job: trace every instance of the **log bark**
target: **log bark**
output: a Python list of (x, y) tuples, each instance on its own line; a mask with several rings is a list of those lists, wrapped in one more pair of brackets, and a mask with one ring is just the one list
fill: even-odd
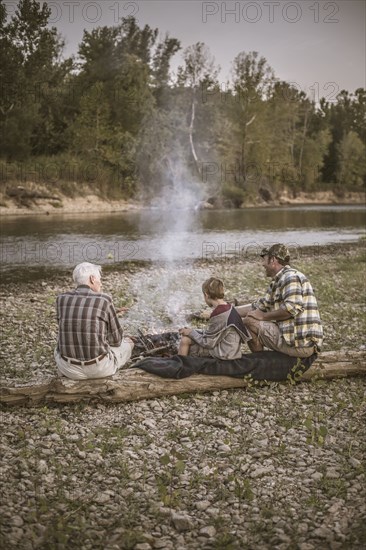
[[(130, 368), (108, 378), (80, 381), (75, 381), (62, 377), (50, 377), (25, 384), (17, 384), (5, 383), (0, 386), (0, 403), (11, 405), (34, 405), (42, 403), (71, 403), (95, 399), (105, 402), (115, 403), (167, 396), (183, 393), (206, 392), (234, 388), (245, 388), (249, 384), (248, 380), (222, 376), (196, 375), (180, 380), (160, 378), (137, 368)], [(324, 352), (304, 374), (301, 380), (308, 381), (315, 378), (326, 379), (353, 376), (366, 376), (366, 351), (343, 351), (336, 352)]]

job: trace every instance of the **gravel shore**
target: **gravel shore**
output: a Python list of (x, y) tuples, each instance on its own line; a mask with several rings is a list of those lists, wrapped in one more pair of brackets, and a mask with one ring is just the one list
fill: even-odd
[[(117, 405), (94, 403), (33, 408), (2, 408), (1, 423), (2, 484), (1, 489), (1, 547), (5, 549), (183, 549), (278, 549), (282, 550), (363, 549), (366, 544), (366, 485), (365, 481), (366, 413), (366, 379), (352, 378), (298, 384), (273, 383), (267, 386), (167, 398)], [(230, 298), (237, 297), (245, 301), (263, 291), (267, 283), (256, 262), (233, 263), (196, 262), (194, 269), (186, 265), (175, 268), (173, 274), (166, 267), (127, 265), (123, 272), (111, 271), (105, 274), (104, 289), (112, 294), (116, 305), (130, 305), (130, 312), (123, 322), (131, 335), (140, 326), (145, 332), (181, 327), (185, 315), (202, 306), (200, 285), (207, 275), (222, 275)], [(55, 295), (71, 285), (65, 275), (23, 284), (11, 283), (0, 287), (2, 306), (2, 380), (20, 382), (56, 373), (52, 355), (57, 332), (54, 308)], [(362, 245), (344, 247), (336, 254), (305, 254), (295, 264), (309, 276), (317, 291), (326, 334), (325, 349), (356, 348), (364, 346), (364, 269)], [(172, 294), (159, 301), (167, 280)]]

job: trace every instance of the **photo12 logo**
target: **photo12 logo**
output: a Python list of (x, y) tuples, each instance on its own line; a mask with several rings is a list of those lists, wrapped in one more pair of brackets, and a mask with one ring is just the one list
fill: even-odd
[(117, 241), (103, 244), (93, 241), (81, 243), (80, 242), (64, 241), (53, 242), (49, 241), (42, 242), (19, 241), (15, 242), (5, 242), (0, 245), (0, 259), (2, 264), (29, 265), (42, 265), (71, 266), (84, 261), (93, 263), (108, 264), (129, 260), (135, 257), (139, 251), (139, 247), (137, 243), (130, 241)]
[[(303, 87), (295, 81), (283, 81), (287, 86), (281, 89), (280, 95), (271, 95), (265, 100), (268, 102), (281, 101), (288, 104), (299, 102), (300, 95), (305, 93), (310, 100), (317, 104), (323, 99), (328, 103), (336, 103), (340, 89), (339, 83), (333, 82), (326, 82), (323, 84), (314, 81), (311, 85)], [(263, 97), (256, 92), (250, 93), (238, 91), (233, 92), (232, 88), (226, 82), (215, 86), (202, 83), (201, 88), (201, 98), (202, 104), (213, 103), (219, 99), (221, 104), (241, 104), (246, 105), (252, 103), (258, 103), (263, 101)]]
[[(45, 3), (50, 11), (50, 16), (47, 22), (52, 25), (62, 20), (70, 24), (81, 21), (83, 21), (88, 24), (95, 24), (112, 17), (113, 23), (118, 24), (122, 18), (131, 17), (135, 17), (139, 11), (139, 6), (137, 2), (127, 1), (108, 1), (104, 0), (99, 2), (82, 0), (82, 1), (67, 0), (63, 1), (48, 0)], [(16, 13), (18, 1), (8, 0), (4, 2), (8, 16), (12, 17)], [(40, 1), (41, 6), (44, 3)]]
[(259, 2), (255, 1), (245, 2), (209, 2), (202, 2), (202, 22), (207, 23), (214, 20), (219, 20), (223, 23), (231, 22), (240, 23), (251, 23), (265, 22), (274, 23), (278, 21), (284, 21), (291, 24), (298, 23), (306, 13), (311, 14), (313, 23), (328, 23), (332, 24), (340, 22), (336, 15), (340, 12), (339, 5), (335, 2), (291, 2), (269, 1)]
[[(261, 260), (260, 253), (265, 248), (269, 248), (276, 242), (249, 242), (207, 241), (202, 242), (202, 260), (210, 260), (215, 259), (236, 261)], [(286, 245), (290, 253), (291, 260), (297, 260), (301, 258), (301, 247), (299, 243), (289, 242)], [(318, 257), (321, 252), (320, 244), (316, 242), (311, 245), (313, 257)]]
[[(273, 161), (269, 161), (265, 163), (251, 162), (244, 164), (238, 161), (234, 163), (220, 162), (222, 163), (212, 162), (203, 162), (200, 167), (201, 182), (206, 183), (217, 181), (222, 184), (230, 182), (235, 182), (237, 186), (248, 184), (256, 184), (261, 185), (264, 179), (270, 184), (278, 180), (284, 183), (290, 183), (301, 179), (304, 173), (298, 166), (290, 163), (281, 163)], [(313, 181), (320, 181), (321, 177), (321, 167), (318, 163), (310, 166), (307, 173), (312, 175)]]

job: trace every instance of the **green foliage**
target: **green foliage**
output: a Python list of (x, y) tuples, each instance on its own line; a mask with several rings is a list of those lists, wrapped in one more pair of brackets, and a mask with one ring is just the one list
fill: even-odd
[(234, 535), (225, 531), (222, 531), (224, 532), (218, 534), (213, 544), (213, 548), (216, 550), (237, 550), (238, 548), (237, 537)]
[(337, 181), (350, 188), (349, 174), (345, 171), (351, 166), (348, 161), (355, 153), (356, 167), (356, 174), (352, 176), (355, 181), (356, 185), (362, 184), (364, 186), (366, 182), (366, 175), (364, 171), (364, 162), (361, 161), (361, 166), (358, 165), (361, 148), (356, 138), (357, 136), (364, 146), (366, 139), (365, 121), (366, 111), (366, 89), (359, 88), (353, 94), (343, 90), (338, 94), (336, 102), (332, 103), (321, 100), (321, 111), (323, 118), (323, 123), (331, 132), (332, 139), (324, 159), (324, 165), (322, 171), (322, 177), (324, 181), (333, 182)]
[[(43, 120), (46, 110), (47, 99), (44, 92), (45, 83), (49, 82), (52, 87), (60, 85), (71, 67), (70, 62), (60, 62), (60, 53), (64, 44), (58, 36), (55, 28), (48, 29), (47, 24), (50, 12), (45, 2), (42, 6), (34, 0), (20, 0), (15, 14), (8, 23), (4, 22), (5, 9), (2, 5), (2, 31), (0, 41), (0, 75), (3, 88), (0, 101), (0, 147), (2, 154), (9, 158), (25, 158), (36, 152), (38, 141), (41, 137), (41, 132), (46, 130)], [(48, 106), (48, 138), (52, 133), (53, 114), (51, 106)]]
[(253, 491), (251, 487), (250, 481), (247, 477), (242, 480), (235, 477), (234, 479), (235, 487), (234, 492), (237, 497), (239, 501), (240, 504), (242, 500), (251, 502), (254, 498), (254, 494)]
[(363, 184), (366, 178), (366, 146), (355, 131), (351, 131), (346, 134), (338, 145), (339, 161), (338, 182), (341, 184), (346, 184), (347, 182), (357, 187), (362, 187)]
[(163, 468), (161, 472), (156, 477), (156, 479), (159, 496), (164, 505), (169, 506), (179, 506), (180, 491), (177, 486), (179, 482), (180, 475), (184, 473), (186, 466), (186, 456), (174, 449), (169, 454), (162, 455), (159, 460)]
[(108, 145), (108, 141), (111, 136), (111, 130), (109, 127), (109, 106), (105, 98), (103, 82), (96, 82), (82, 98), (80, 105), (80, 111), (74, 123), (72, 130), (74, 150), (76, 154), (83, 154), (91, 158), (97, 157), (101, 155), (104, 147)]
[(304, 425), (308, 432), (307, 439), (307, 443), (309, 444), (322, 446), (324, 444), (328, 431), (326, 425), (319, 423), (325, 420), (320, 413), (315, 417), (310, 411), (304, 422)]
[(345, 498), (347, 494), (347, 488), (345, 480), (342, 478), (335, 479), (324, 477), (319, 481), (319, 487), (328, 499), (335, 498)]
[(245, 194), (244, 190), (231, 184), (225, 184), (222, 189), (222, 193), (224, 198), (227, 199), (232, 202), (233, 206), (237, 208), (239, 208), (243, 202), (244, 198), (245, 198)]
[(287, 380), (293, 385), (300, 381), (304, 372), (306, 369), (302, 363), (300, 358), (298, 358), (296, 364), (292, 367), (291, 372), (287, 375)]

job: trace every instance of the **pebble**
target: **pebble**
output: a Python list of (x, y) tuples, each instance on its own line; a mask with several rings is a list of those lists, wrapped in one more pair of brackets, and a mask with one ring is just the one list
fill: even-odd
[(48, 467), (47, 462), (43, 460), (39, 460), (38, 465), (38, 469), (40, 473), (47, 473), (48, 471)]
[(201, 502), (197, 502), (195, 505), (197, 509), (197, 510), (202, 511), (208, 510), (206, 509), (211, 506), (211, 503), (208, 501), (199, 501)]
[(172, 544), (170, 540), (168, 539), (160, 539), (156, 541), (155, 540), (153, 544), (154, 548), (158, 549), (167, 548), (172, 548)]
[(148, 419), (143, 421), (143, 425), (152, 429), (154, 429), (156, 428), (156, 424), (155, 420), (151, 419)]
[(265, 476), (266, 475), (270, 473), (275, 473), (272, 467), (258, 467), (260, 468), (256, 468), (252, 473), (251, 471), (250, 477), (254, 478), (254, 479)]
[(333, 479), (338, 479), (340, 476), (339, 472), (332, 468), (328, 468), (326, 471), (326, 478)]
[(14, 525), (16, 527), (21, 527), (25, 524), (24, 523), (23, 519), (19, 516), (14, 516), (11, 521), (12, 525)]
[(214, 526), (205, 526), (199, 530), (200, 535), (202, 535), (209, 538), (213, 538), (216, 534), (216, 530)]
[(189, 530), (193, 528), (193, 522), (191, 517), (185, 514), (184, 514), (173, 512), (171, 518), (175, 528), (179, 531), (184, 531)]
[(24, 538), (24, 531), (21, 529), (17, 527), (13, 527), (11, 531), (10, 538), (10, 540), (14, 539), (14, 540), (18, 541)]
[(315, 529), (312, 534), (317, 537), (322, 538), (329, 540), (333, 539), (334, 537), (333, 533), (328, 527), (322, 526)]
[(360, 468), (362, 464), (361, 461), (353, 457), (352, 456), (349, 460), (349, 461), (353, 468)]
[(109, 493), (102, 493), (98, 495), (95, 500), (98, 504), (103, 504), (107, 503), (110, 500), (111, 496)]

